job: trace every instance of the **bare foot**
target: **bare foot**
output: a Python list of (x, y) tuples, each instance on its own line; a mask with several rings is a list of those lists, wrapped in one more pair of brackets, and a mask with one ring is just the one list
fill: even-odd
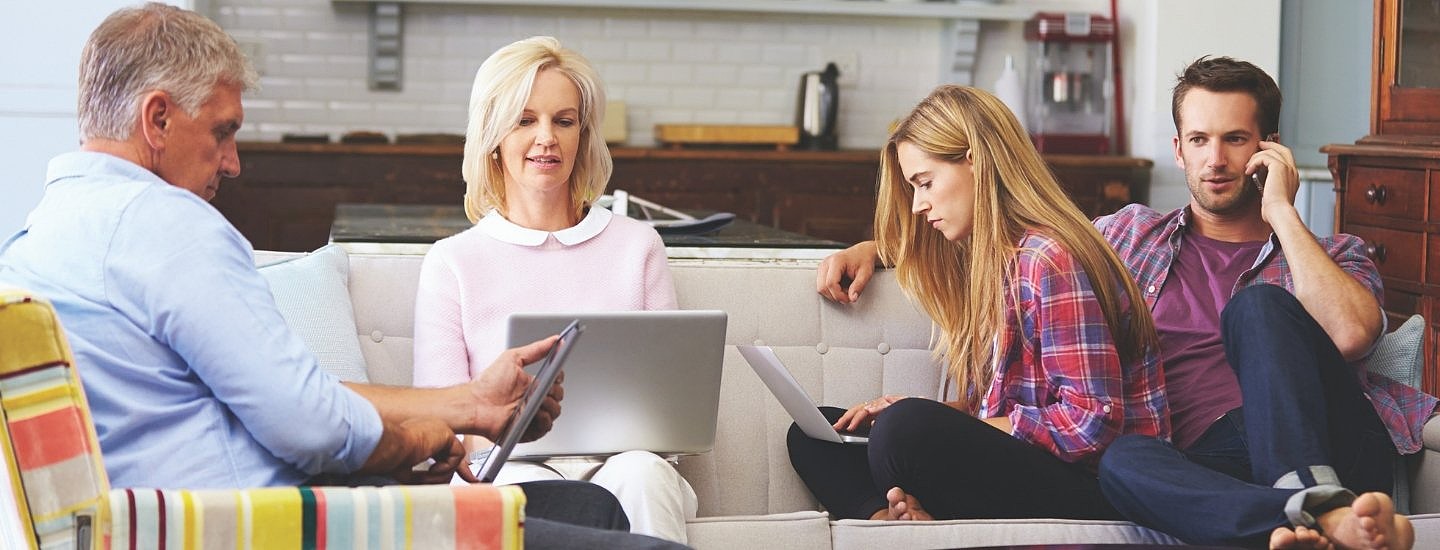
[(1321, 515), (1317, 522), (1334, 546), (1342, 549), (1361, 550), (1410, 550), (1414, 545), (1414, 529), (1406, 516), (1395, 514), (1392, 499), (1383, 493), (1374, 492), (1361, 495), (1348, 507), (1339, 508)]
[(898, 487), (893, 487), (887, 492), (888, 514), (890, 520), (927, 521), (933, 520), (932, 516), (922, 508), (918, 500), (913, 496), (906, 493)]
[(1298, 526), (1292, 530), (1286, 527), (1279, 527), (1273, 531), (1270, 539), (1269, 548), (1273, 550), (1279, 549), (1294, 550), (1328, 550), (1334, 547), (1319, 531), (1302, 526)]

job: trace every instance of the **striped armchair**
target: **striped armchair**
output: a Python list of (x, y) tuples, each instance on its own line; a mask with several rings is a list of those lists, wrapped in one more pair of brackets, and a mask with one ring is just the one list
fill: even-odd
[(50, 304), (24, 291), (0, 288), (0, 428), (0, 453), (5, 465), (0, 474), (0, 538), (0, 547), (129, 549), (194, 548), (336, 549), (366, 548), (519, 548), (522, 544), (524, 494), (518, 488), (486, 486), (404, 486), (369, 488), (305, 487), (211, 490), (110, 489), (89, 411), (69, 347)]

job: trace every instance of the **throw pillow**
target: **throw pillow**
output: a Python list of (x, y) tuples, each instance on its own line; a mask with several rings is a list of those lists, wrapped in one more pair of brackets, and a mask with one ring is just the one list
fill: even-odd
[(1398, 328), (1385, 336), (1368, 361), (1365, 367), (1371, 372), (1380, 374), (1410, 387), (1419, 388), (1423, 371), (1423, 347), (1422, 343), (1425, 327), (1425, 320), (1419, 315), (1413, 315)]
[(323, 370), (347, 382), (368, 382), (365, 360), (360, 349), (348, 287), (349, 256), (341, 246), (330, 244), (306, 255), (262, 266), (258, 270), (267, 280), (278, 307), (287, 324), (306, 344)]
[[(1415, 388), (1419, 388), (1423, 371), (1423, 337), (1426, 326), (1423, 317), (1417, 314), (1412, 316), (1397, 329), (1385, 335), (1366, 364), (1367, 370)], [(1395, 458), (1393, 494), (1397, 513), (1410, 514), (1409, 467), (1407, 463), (1409, 459), (1405, 455)]]

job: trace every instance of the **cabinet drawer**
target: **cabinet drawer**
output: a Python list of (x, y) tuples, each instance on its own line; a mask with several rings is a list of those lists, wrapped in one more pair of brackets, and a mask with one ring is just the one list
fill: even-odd
[(1422, 280), (1423, 255), (1426, 251), (1424, 233), (1402, 231), (1363, 225), (1347, 224), (1343, 231), (1364, 239), (1368, 255), (1376, 265), (1382, 276), (1417, 282)]
[(1411, 315), (1419, 313), (1425, 316), (1427, 320), (1431, 318), (1426, 310), (1427, 305), (1421, 295), (1387, 287), (1383, 291), (1383, 302), (1382, 306), (1392, 320), (1390, 329), (1398, 328), (1399, 324), (1393, 321), (1402, 322)]
[(1344, 199), (1344, 207), (1348, 215), (1375, 216), (1420, 221), (1424, 221), (1427, 202), (1426, 191), (1426, 171), (1418, 170), (1354, 166), (1349, 171)]
[[(1440, 239), (1432, 234), (1427, 240), (1426, 244), (1428, 251), (1426, 255), (1427, 263), (1431, 265), (1426, 271), (1426, 282), (1429, 284), (1440, 285), (1440, 266), (1433, 266), (1434, 262), (1440, 261)], [(1434, 319), (1440, 323), (1440, 318), (1427, 317), (1427, 319)]]

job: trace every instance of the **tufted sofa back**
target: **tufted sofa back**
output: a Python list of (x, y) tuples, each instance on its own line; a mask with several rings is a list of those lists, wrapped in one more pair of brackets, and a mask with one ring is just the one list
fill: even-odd
[[(886, 393), (937, 397), (940, 384), (940, 368), (928, 351), (932, 324), (903, 296), (890, 273), (878, 273), (857, 305), (843, 306), (827, 302), (814, 291), (815, 263), (789, 261), (674, 260), (670, 261), (681, 309), (721, 309), (729, 314), (719, 417), (714, 451), (680, 459), (679, 469), (698, 492), (701, 517), (765, 514), (819, 509), (792, 469), (784, 440), (791, 419), (733, 347), (737, 344), (761, 343), (771, 346), (813, 398), (825, 405), (845, 406)], [(414, 301), (422, 255), (350, 254), (349, 286), (359, 339), (371, 382), (396, 385), (411, 384)], [(263, 264), (293, 255), (259, 251), (256, 262)]]

